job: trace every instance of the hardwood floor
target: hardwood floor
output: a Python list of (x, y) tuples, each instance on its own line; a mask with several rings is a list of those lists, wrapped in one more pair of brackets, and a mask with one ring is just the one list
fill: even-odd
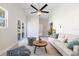
[(47, 48), (48, 53), (46, 54), (49, 56), (61, 56), (61, 54), (52, 46), (48, 43)]
[(52, 45), (48, 42), (48, 38), (47, 37), (43, 37), (42, 39), (47, 41), (48, 43), (47, 48), (48, 52), (47, 55), (50, 56), (61, 56), (61, 55)]

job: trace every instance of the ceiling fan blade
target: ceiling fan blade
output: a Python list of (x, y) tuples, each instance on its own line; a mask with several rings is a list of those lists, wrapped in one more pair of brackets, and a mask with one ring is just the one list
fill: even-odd
[(35, 13), (37, 12), (31, 12), (31, 14)]
[(49, 11), (40, 11), (43, 13), (49, 13)]
[(32, 5), (30, 6), (32, 7), (36, 10), (39, 10), (37, 8)]
[(47, 6), (49, 5), (45, 4), (40, 10), (41, 11), (42, 10)]

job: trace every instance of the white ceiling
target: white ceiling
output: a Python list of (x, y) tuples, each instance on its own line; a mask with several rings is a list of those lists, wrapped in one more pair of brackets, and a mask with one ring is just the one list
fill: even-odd
[[(47, 3), (21, 3), (19, 4), (24, 11), (26, 15), (35, 15), (37, 14), (32, 14), (30, 13), (37, 10), (34, 9), (30, 6), (31, 4), (37, 8), (38, 9), (39, 9)], [(42, 10), (47, 11), (49, 11), (49, 13), (44, 13), (40, 16), (43, 18), (47, 18), (48, 19), (50, 14), (53, 10), (58, 4), (59, 3), (48, 3), (47, 2), (48, 6)]]

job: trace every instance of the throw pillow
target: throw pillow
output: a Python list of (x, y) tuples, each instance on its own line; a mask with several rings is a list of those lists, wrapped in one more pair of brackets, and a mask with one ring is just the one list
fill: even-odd
[(68, 42), (68, 48), (73, 49), (74, 44), (75, 45), (79, 45), (79, 38), (78, 40), (76, 39), (70, 42)]
[(58, 38), (58, 40), (64, 43), (66, 40), (65, 35), (63, 35), (63, 36)]
[(64, 43), (67, 43), (68, 38), (65, 38), (64, 41)]
[(58, 39), (59, 34), (56, 34), (55, 38)]
[(59, 34), (54, 33), (53, 36), (53, 38), (58, 39)]

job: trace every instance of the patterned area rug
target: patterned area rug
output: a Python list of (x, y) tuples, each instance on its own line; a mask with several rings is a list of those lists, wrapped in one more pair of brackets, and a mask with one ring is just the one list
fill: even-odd
[(34, 47), (35, 49), (34, 45), (33, 48), (32, 46), (30, 50), (31, 52), (31, 56), (47, 56), (47, 55), (44, 48), (43, 47), (39, 48), (39, 46), (36, 50), (34, 54)]

